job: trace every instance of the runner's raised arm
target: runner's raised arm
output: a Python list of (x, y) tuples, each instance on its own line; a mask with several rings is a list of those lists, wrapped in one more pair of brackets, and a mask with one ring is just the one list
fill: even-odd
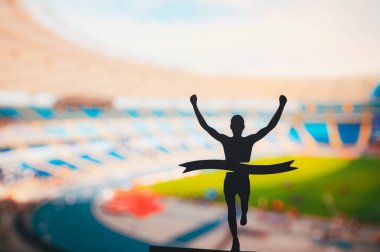
[(213, 128), (209, 126), (200, 112), (197, 105), (197, 97), (195, 94), (190, 97), (191, 104), (193, 105), (193, 108), (199, 123), (203, 129), (209, 133), (212, 137), (219, 141), (221, 141), (224, 136), (225, 138), (225, 135), (221, 134), (218, 132)]
[(253, 139), (254, 141), (258, 141), (264, 137), (266, 135), (272, 130), (275, 128), (282, 114), (284, 108), (287, 101), (287, 98), (283, 95), (282, 94), (279, 98), (279, 106), (276, 112), (266, 127), (263, 128), (256, 133), (249, 136), (248, 137)]

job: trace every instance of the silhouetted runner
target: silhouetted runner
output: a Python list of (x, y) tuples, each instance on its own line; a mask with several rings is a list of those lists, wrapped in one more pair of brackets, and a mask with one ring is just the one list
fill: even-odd
[[(218, 132), (213, 128), (208, 125), (199, 110), (197, 104), (197, 95), (192, 95), (190, 99), (194, 109), (197, 118), (202, 128), (208, 132), (215, 139), (222, 143), (224, 150), (226, 162), (230, 164), (237, 164), (250, 161), (251, 153), (253, 145), (275, 128), (280, 118), (287, 101), (286, 97), (282, 95), (279, 98), (280, 105), (268, 125), (260, 130), (256, 133), (245, 137), (241, 136), (245, 127), (243, 117), (239, 115), (234, 115), (231, 119), (231, 123), (230, 127), (233, 133), (232, 138)], [(227, 172), (224, 182), (224, 192), (226, 201), (228, 208), (228, 217), (229, 227), (233, 238), (233, 242), (231, 251), (240, 251), (240, 246), (237, 234), (235, 199), (236, 194), (240, 196), (242, 216), (241, 214), (240, 224), (244, 226), (247, 222), (248, 200), (249, 202), (250, 188), (249, 173), (245, 172), (236, 171), (234, 172)]]

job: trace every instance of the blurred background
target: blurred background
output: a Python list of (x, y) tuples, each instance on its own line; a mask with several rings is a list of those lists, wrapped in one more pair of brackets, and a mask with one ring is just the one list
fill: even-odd
[(266, 126), (278, 106), (278, 97), (283, 93), (289, 99), (279, 125), (253, 148), (252, 163), (267, 164), (294, 159), (298, 170), (283, 174), (251, 176), (251, 195), (247, 226), (238, 228), (241, 250), (285, 251), (380, 251), (380, 172), (380, 39), (379, 0), (328, 0), (317, 1), (199, 0), (106, 0), (0, 0), (0, 251), (148, 251), (148, 244), (229, 250), (232, 242), (228, 227), (223, 191), (224, 172), (207, 171), (184, 174), (178, 164), (198, 159), (224, 159), (222, 146), (201, 129), (193, 113), (189, 98), (195, 92), (198, 96), (198, 104), (208, 123), (220, 132), (230, 135), (230, 117), (238, 113), (245, 118), (245, 134), (251, 134)]

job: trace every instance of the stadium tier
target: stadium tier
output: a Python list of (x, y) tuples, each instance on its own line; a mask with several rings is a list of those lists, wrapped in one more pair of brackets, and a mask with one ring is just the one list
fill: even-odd
[[(165, 169), (170, 170), (178, 167), (180, 157), (191, 157), (196, 152), (209, 157), (221, 152), (215, 148), (222, 148), (217, 142), (210, 139), (197, 123), (188, 100), (173, 100), (141, 98), (117, 98), (112, 101), (92, 102), (64, 98), (60, 99), (45, 99), (50, 103), (42, 106), (19, 104), (13, 101), (22, 100), (19, 93), (7, 93), (7, 97), (13, 94), (12, 105), (0, 107), (0, 147), (1, 187), (7, 193), (2, 193), (3, 197), (13, 197), (17, 187), (26, 183), (58, 183), (64, 185), (73, 183), (80, 178), (89, 174), (101, 174), (109, 176), (120, 171), (134, 171), (140, 167), (140, 163), (155, 170), (158, 159), (163, 160), (159, 166), (167, 164)], [(380, 86), (379, 84), (366, 104), (307, 104), (290, 102), (287, 107), (283, 119), (278, 127), (262, 141), (256, 144), (254, 154), (258, 156), (302, 153), (312, 155), (334, 155), (353, 156), (365, 153), (375, 144), (379, 142), (379, 100)], [(243, 100), (238, 102), (231, 100), (209, 100), (199, 104), (209, 123), (219, 131), (228, 134), (230, 117), (235, 114), (242, 114), (246, 119), (246, 132), (255, 132), (268, 123), (277, 106), (276, 102)], [(34, 99), (34, 103), (41, 104), (38, 100)]]

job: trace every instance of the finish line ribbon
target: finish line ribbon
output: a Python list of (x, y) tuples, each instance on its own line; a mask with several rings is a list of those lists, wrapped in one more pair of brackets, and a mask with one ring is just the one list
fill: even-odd
[(291, 171), (299, 168), (293, 167), (291, 166), (294, 160), (289, 161), (281, 163), (268, 165), (257, 165), (245, 163), (237, 163), (229, 162), (225, 160), (201, 160), (197, 161), (193, 161), (185, 163), (178, 165), (186, 168), (183, 173), (185, 173), (197, 170), (212, 169), (224, 170), (252, 174), (273, 174)]

